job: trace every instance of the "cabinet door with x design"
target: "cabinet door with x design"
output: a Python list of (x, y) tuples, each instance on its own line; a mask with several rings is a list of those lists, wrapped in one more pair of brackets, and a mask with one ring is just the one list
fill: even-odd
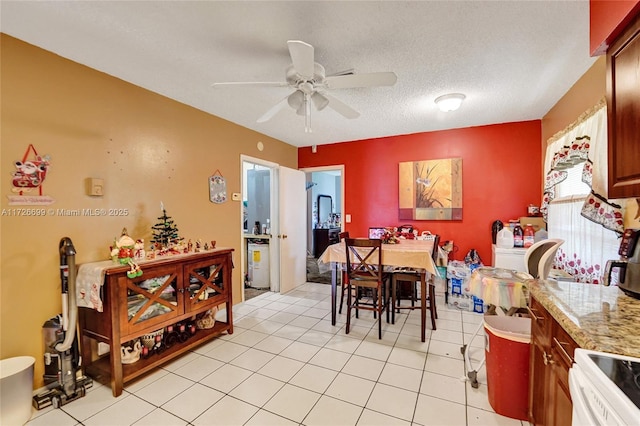
[(185, 312), (200, 312), (204, 308), (216, 306), (217, 304), (224, 303), (229, 292), (225, 287), (231, 280), (231, 266), (227, 257), (218, 257), (200, 261), (184, 264), (185, 287), (184, 292), (186, 298), (185, 303)]
[(145, 331), (167, 321), (178, 317), (183, 311), (183, 295), (179, 288), (182, 281), (182, 269), (175, 265), (165, 265), (154, 269), (137, 278), (131, 279), (122, 274), (118, 279), (121, 295), (120, 300), (127, 300), (126, 310), (120, 307), (120, 325), (127, 324), (122, 329), (123, 335), (127, 335)]

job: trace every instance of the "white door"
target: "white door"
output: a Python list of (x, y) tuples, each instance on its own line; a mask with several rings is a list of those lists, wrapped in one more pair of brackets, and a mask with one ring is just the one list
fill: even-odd
[(281, 293), (285, 293), (306, 282), (306, 212), (307, 208), (305, 187), (306, 181), (304, 172), (280, 166), (278, 170), (279, 174), (278, 199), (277, 205), (279, 221), (279, 228), (277, 234), (280, 255), (279, 268), (279, 288)]

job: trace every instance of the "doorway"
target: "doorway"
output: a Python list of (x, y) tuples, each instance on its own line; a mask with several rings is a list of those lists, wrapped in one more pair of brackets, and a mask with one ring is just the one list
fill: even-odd
[[(305, 248), (307, 243), (305, 229), (307, 215), (305, 199), (305, 176), (303, 172), (278, 165), (278, 164), (242, 155), (241, 160), (242, 192), (241, 261), (242, 275), (244, 279), (243, 299), (269, 291), (284, 293), (305, 282)], [(285, 262), (286, 267), (280, 267)]]
[(271, 290), (278, 291), (272, 286), (276, 282), (270, 277), (273, 270), (271, 263), (271, 238), (272, 232), (271, 219), (272, 215), (271, 202), (273, 171), (276, 165), (249, 159), (242, 161), (242, 229), (243, 237), (242, 251), (247, 261), (243, 261), (244, 301)]
[(336, 165), (301, 169), (305, 172), (307, 194), (307, 281), (313, 282), (330, 283), (330, 273), (325, 271), (319, 271), (317, 261), (328, 244), (336, 242), (337, 234), (343, 230), (344, 206), (343, 200), (344, 186), (344, 165)]

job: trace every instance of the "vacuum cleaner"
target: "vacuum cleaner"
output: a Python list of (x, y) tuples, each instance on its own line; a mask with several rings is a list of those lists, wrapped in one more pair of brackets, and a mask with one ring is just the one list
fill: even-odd
[(42, 329), (45, 349), (44, 360), (45, 367), (44, 380), (47, 390), (33, 397), (33, 406), (39, 410), (51, 405), (57, 408), (86, 395), (86, 390), (93, 386), (93, 381), (82, 374), (81, 365), (81, 359), (77, 337), (77, 326), (78, 310), (76, 298), (76, 272), (75, 257), (76, 251), (70, 238), (64, 236), (59, 243), (61, 285), (62, 291), (62, 313), (46, 321)]

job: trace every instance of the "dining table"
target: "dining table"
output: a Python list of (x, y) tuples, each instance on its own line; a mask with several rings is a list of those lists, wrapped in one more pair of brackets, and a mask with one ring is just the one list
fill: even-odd
[[(407, 268), (416, 270), (420, 273), (421, 289), (421, 341), (425, 342), (426, 318), (427, 273), (431, 277), (439, 275), (433, 259), (434, 240), (421, 240), (401, 239), (395, 244), (382, 244), (382, 266), (394, 268)], [(346, 248), (344, 240), (327, 247), (318, 259), (319, 268), (331, 267), (331, 324), (336, 325), (337, 292), (339, 265), (346, 265)]]

